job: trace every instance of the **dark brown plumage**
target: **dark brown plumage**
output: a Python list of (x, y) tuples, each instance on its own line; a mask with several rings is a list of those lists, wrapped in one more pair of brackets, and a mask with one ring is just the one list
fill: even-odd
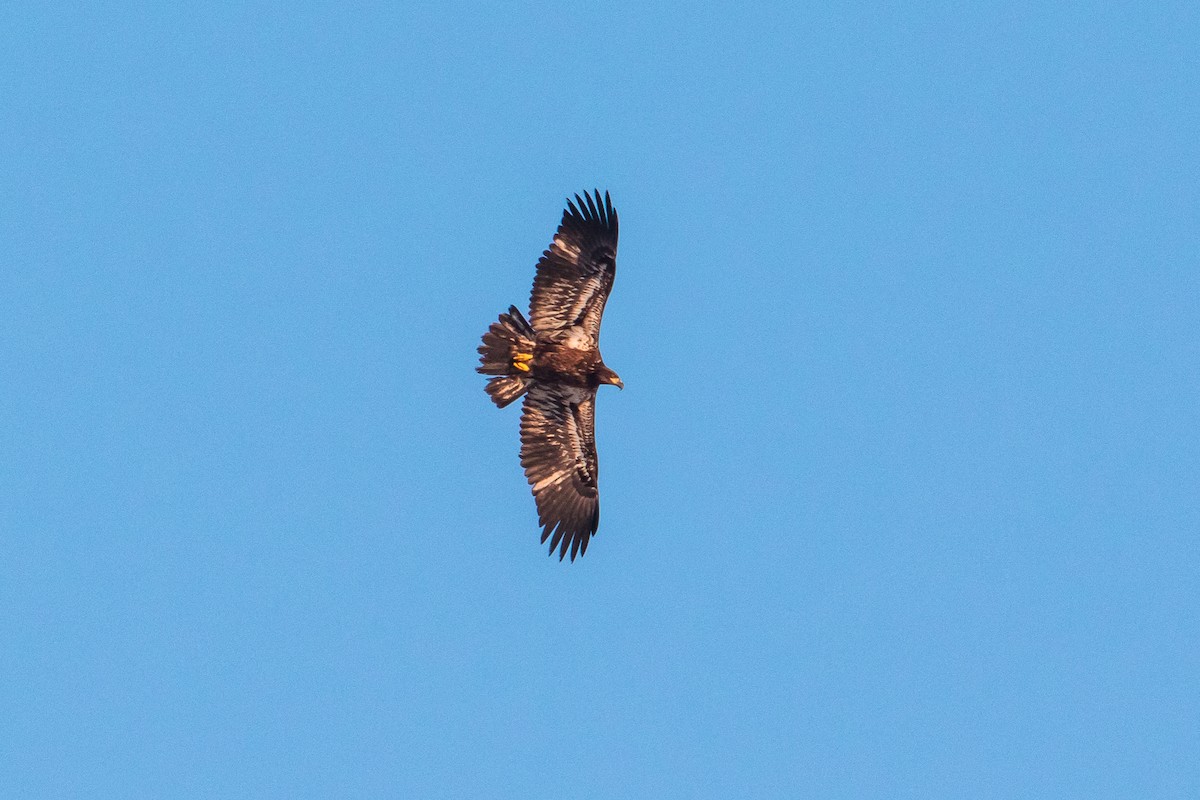
[(556, 235), (538, 263), (531, 296), (529, 321), (512, 305), (484, 335), (478, 372), (492, 376), (485, 389), (499, 408), (525, 396), (521, 420), (521, 461), (536, 501), (543, 544), (549, 537), (551, 555), (557, 548), (561, 560), (569, 550), (572, 561), (584, 553), (599, 523), (598, 470), (594, 434), (595, 397), (599, 385), (606, 383), (624, 387), (618, 376), (602, 362), (598, 344), (602, 314), (614, 280), (619, 221), (608, 194), (595, 193), (569, 201)]

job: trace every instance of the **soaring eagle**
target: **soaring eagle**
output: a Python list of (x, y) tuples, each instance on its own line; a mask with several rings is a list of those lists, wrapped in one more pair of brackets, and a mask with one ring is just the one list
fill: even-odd
[(598, 466), (594, 434), (595, 397), (600, 384), (624, 385), (617, 374), (603, 363), (598, 344), (602, 314), (614, 280), (619, 221), (607, 191), (602, 201), (598, 190), (568, 203), (555, 237), (538, 262), (531, 295), (529, 322), (514, 305), (482, 336), (480, 373), (493, 376), (484, 387), (494, 403), (502, 408), (525, 395), (520, 426), (521, 462), (536, 501), (543, 543), (550, 537), (550, 555), (558, 548), (561, 562), (569, 547), (572, 561), (584, 553), (599, 524)]

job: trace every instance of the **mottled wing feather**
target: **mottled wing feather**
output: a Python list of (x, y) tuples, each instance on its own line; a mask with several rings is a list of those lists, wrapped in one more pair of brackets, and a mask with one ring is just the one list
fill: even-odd
[(569, 201), (556, 235), (538, 263), (530, 303), (530, 321), (537, 334), (548, 336), (580, 325), (597, 344), (603, 311), (615, 277), (615, 262), (618, 239), (618, 218), (607, 191), (602, 200), (597, 189), (594, 195), (575, 196), (575, 202)]
[(586, 551), (590, 537), (596, 532), (599, 520), (598, 469), (594, 435), (594, 409), (595, 391), (547, 383), (534, 383), (525, 397), (520, 427), (521, 441), (521, 462), (534, 495), (539, 515), (539, 523), (543, 528), (542, 543), (551, 538), (550, 553), (559, 548), (560, 561), (569, 549), (572, 559)]

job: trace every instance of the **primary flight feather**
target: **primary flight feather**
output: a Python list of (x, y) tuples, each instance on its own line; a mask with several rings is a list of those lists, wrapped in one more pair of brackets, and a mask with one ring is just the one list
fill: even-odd
[(550, 554), (557, 549), (561, 560), (569, 550), (572, 561), (584, 553), (599, 523), (598, 470), (594, 432), (595, 397), (600, 384), (624, 385), (617, 374), (603, 363), (598, 343), (602, 314), (614, 281), (619, 222), (607, 191), (602, 199), (598, 190), (568, 202), (555, 237), (538, 262), (530, 302), (529, 321), (513, 306), (482, 336), (480, 373), (493, 376), (484, 388), (501, 409), (524, 395), (521, 423), (521, 462), (536, 502), (543, 543), (550, 538)]

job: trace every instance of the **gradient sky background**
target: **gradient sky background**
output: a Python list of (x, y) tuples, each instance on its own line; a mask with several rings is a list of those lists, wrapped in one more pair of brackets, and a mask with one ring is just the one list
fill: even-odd
[[(6, 797), (353, 798), (1196, 798), (1200, 792), (1200, 11), (1195, 3), (1013, 3), (982, 11), (946, 4), (483, 4), (443, 2), (111, 8), (8, 4), (0, 14), (0, 784)], [(597, 422), (605, 515), (586, 557), (572, 565), (547, 558), (517, 456), (517, 409), (493, 409), (474, 370), (478, 336), (510, 302), (525, 306), (536, 262), (570, 192), (609, 188), (623, 220), (617, 282), (604, 324), (603, 351), (628, 388), (601, 390)]]

